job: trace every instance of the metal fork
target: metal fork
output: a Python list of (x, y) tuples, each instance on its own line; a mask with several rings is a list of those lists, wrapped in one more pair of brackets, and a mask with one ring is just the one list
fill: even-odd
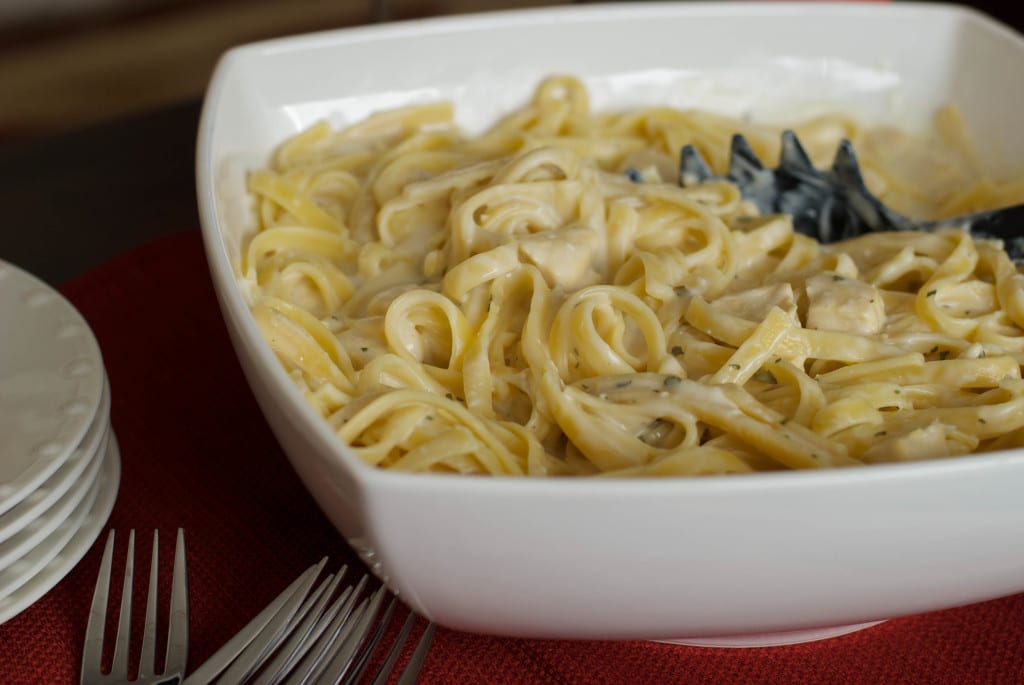
[(102, 659), (114, 546), (115, 533), (112, 529), (108, 536), (94, 593), (85, 638), (80, 681), (82, 685), (116, 685), (133, 682), (143, 685), (170, 685), (180, 683), (184, 676), (187, 663), (188, 643), (188, 599), (184, 536), (183, 530), (178, 528), (176, 541), (169, 612), (165, 663), (162, 674), (156, 674), (155, 651), (157, 628), (158, 530), (154, 532), (146, 611), (137, 679), (130, 681), (128, 667), (130, 640), (132, 593), (134, 570), (134, 529), (129, 532), (127, 557), (112, 664), (109, 673), (102, 673)]
[[(363, 676), (391, 621), (398, 602), (394, 595), (381, 616), (380, 610), (388, 593), (384, 586), (367, 596), (366, 591), (368, 575), (340, 590), (347, 566), (316, 583), (326, 563), (325, 559), (304, 572), (234, 637), (184, 681), (181, 685), (206, 685), (210, 683), (248, 683), (252, 685), (312, 683), (356, 683)], [(389, 678), (408, 639), (416, 617), (410, 611), (373, 681), (379, 685)], [(432, 640), (435, 626), (429, 622), (398, 682), (402, 685), (415, 683)]]

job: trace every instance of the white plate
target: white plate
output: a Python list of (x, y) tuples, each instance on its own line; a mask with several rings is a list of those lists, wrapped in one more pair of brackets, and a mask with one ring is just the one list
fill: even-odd
[(102, 400), (94, 421), (83, 440), (56, 472), (12, 508), (0, 515), (0, 543), (10, 538), (34, 521), (51, 507), (76, 484), (101, 447), (101, 441), (109, 429), (109, 412), (110, 406), (109, 387), (105, 385)]
[[(0, 598), (8, 596), (37, 574), (67, 542), (80, 525), (86, 514), (93, 505), (97, 492), (95, 479), (86, 490), (83, 497), (66, 517), (51, 531), (51, 535), (19, 557), (0, 567)], [(109, 442), (109, 432), (100, 446), (105, 456)]]
[(105, 375), (100, 349), (90, 328), (79, 312), (54, 289), (30, 274), (8, 263), (0, 261), (0, 374), (0, 496), (0, 513), (7, 511), (30, 494), (63, 464), (82, 440), (96, 415), (100, 404)]
[[(109, 422), (105, 422), (106, 426), (103, 431), (103, 441), (100, 446), (103, 451), (94, 450), (83, 474), (54, 504), (12, 537), (0, 543), (0, 569), (6, 569), (24, 555), (45, 541), (60, 526), (69, 519), (93, 488), (99, 473), (105, 454)], [(5, 593), (5, 589), (0, 586), (0, 597)]]
[(115, 436), (111, 430), (108, 434), (107, 447), (98, 479), (76, 512), (68, 519), (40, 546), (32, 550), (29, 556), (17, 562), (10, 568), (0, 573), (0, 588), (3, 582), (2, 578), (5, 573), (32, 570), (17, 588), (0, 599), (0, 623), (7, 621), (40, 598), (68, 574), (87, 552), (108, 520), (113, 507), (119, 487), (120, 475), (120, 455)]

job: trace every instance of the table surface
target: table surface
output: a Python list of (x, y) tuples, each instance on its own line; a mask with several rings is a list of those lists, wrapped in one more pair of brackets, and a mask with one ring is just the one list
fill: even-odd
[[(63, 289), (94, 327), (108, 361), (114, 396), (112, 419), (124, 453), (123, 483), (137, 490), (121, 494), (110, 525), (165, 526), (181, 519), (189, 533), (193, 613), (193, 660), (207, 656), (306, 564), (325, 554), (344, 561), (355, 557), (306, 497), (264, 424), (235, 362), (206, 278), (196, 280), (179, 300), (163, 293), (159, 281), (204, 269), (195, 198), (194, 145), (201, 102), (192, 101), (74, 133), (0, 147), (0, 213), (7, 224), (0, 234), (0, 259), (14, 262)], [(583, 643), (505, 639), (440, 630), (425, 672), (425, 682), (555, 683), (560, 682), (838, 682), (847, 683), (1024, 682), (1024, 595), (921, 616), (901, 618), (834, 641), (772, 650), (715, 650), (646, 643)], [(0, 683), (73, 682), (98, 554), (96, 545), (79, 567), (49, 597), (0, 628)], [(124, 313), (162, 306), (167, 330), (127, 331)], [(183, 511), (172, 507), (140, 515), (151, 502), (198, 495), (210, 500)], [(190, 402), (182, 384), (201, 396), (222, 394), (214, 411)], [(251, 474), (258, 491), (231, 483), (250, 465), (236, 451), (257, 460)], [(978, 6), (1021, 28), (1020, 7), (987, 8)], [(174, 415), (165, 413), (153, 393), (168, 393)], [(267, 560), (281, 546), (295, 550), (294, 556)], [(145, 459), (178, 459), (183, 463), (163, 468)], [(289, 502), (285, 513), (267, 506), (267, 502)], [(245, 440), (236, 444), (236, 427), (245, 425)], [(227, 598), (216, 595), (224, 587), (237, 591)], [(184, 360), (203, 356), (198, 368)]]

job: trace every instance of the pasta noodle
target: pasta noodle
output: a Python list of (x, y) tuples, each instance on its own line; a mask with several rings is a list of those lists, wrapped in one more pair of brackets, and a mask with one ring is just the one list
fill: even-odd
[[(455, 128), (450, 105), (413, 106), (376, 115), (342, 131), (321, 122), (282, 144), (269, 165), (248, 178), (260, 229), (249, 239), (237, 269), (265, 338), (304, 395), (354, 453), (372, 466), (413, 471), (526, 476), (567, 475), (642, 476), (697, 475), (837, 467), (964, 455), (1024, 445), (1024, 278), (997, 243), (973, 239), (965, 232), (874, 234), (827, 246), (794, 232), (787, 216), (758, 216), (731, 184), (720, 181), (680, 188), (676, 163), (681, 146), (692, 143), (722, 174), (731, 134), (742, 131), (763, 160), (778, 157), (779, 129), (698, 111), (654, 108), (593, 113), (585, 87), (572, 77), (551, 77), (539, 85), (531, 102), (474, 138)], [(855, 142), (870, 187), (890, 206), (924, 219), (1024, 201), (1024, 182), (997, 182), (982, 176), (955, 109), (943, 109), (929, 139), (886, 128), (867, 129), (841, 115), (822, 116), (794, 127), (816, 163), (827, 164), (840, 137)]]

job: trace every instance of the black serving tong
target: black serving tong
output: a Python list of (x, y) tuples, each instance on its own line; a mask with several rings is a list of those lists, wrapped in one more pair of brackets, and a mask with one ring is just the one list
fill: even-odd
[(787, 130), (783, 133), (779, 166), (775, 170), (765, 167), (742, 135), (737, 134), (732, 139), (729, 168), (724, 177), (716, 177), (705, 160), (691, 144), (682, 148), (680, 167), (680, 185), (687, 186), (714, 179), (730, 181), (738, 186), (743, 197), (754, 204), (762, 214), (791, 214), (795, 230), (825, 243), (829, 243), (879, 231), (931, 231), (947, 228), (960, 228), (979, 238), (999, 239), (1012, 260), (1019, 265), (1024, 264), (1024, 204), (937, 221), (917, 221), (888, 208), (866, 188), (852, 144), (844, 139), (839, 146), (830, 170), (822, 171), (814, 167), (795, 133)]

